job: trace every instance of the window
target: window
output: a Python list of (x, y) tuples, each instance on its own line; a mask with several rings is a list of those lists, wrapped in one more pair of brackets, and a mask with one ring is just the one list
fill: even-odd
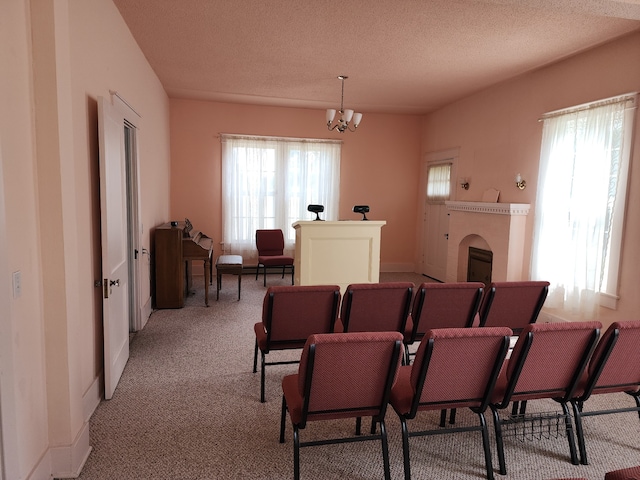
[(451, 163), (444, 163), (442, 164), (438, 164), (430, 165), (428, 169), (427, 186), (427, 202), (434, 204), (442, 204), (450, 198), (451, 182)]
[(544, 115), (543, 135), (541, 151), (538, 195), (536, 209), (532, 263), (532, 278), (549, 281), (551, 285), (545, 306), (584, 316), (593, 316), (598, 304), (612, 308), (616, 307), (618, 284), (618, 272), (624, 217), (631, 142), (636, 96), (628, 95)]
[(338, 220), (340, 161), (341, 141), (222, 135), (222, 178), (224, 227), (223, 231), (224, 251), (252, 258), (256, 256), (255, 241), (255, 230), (260, 229), (281, 228), (285, 234), (285, 249), (292, 251), (295, 240), (295, 233), (291, 225), (299, 220), (310, 220), (314, 218), (306, 209), (308, 204), (322, 204), (326, 208), (321, 218), (328, 220)]

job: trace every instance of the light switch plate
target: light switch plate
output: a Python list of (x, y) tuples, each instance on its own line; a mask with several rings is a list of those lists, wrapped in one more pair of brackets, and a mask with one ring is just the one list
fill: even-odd
[(13, 272), (13, 298), (16, 299), (20, 297), (21, 295), (21, 272), (19, 271), (15, 271), (17, 272)]

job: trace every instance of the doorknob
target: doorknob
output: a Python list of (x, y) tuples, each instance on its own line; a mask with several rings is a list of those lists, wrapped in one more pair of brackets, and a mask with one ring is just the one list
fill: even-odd
[(103, 283), (102, 281), (103, 291), (103, 298), (108, 299), (111, 292), (111, 286), (115, 286), (119, 287), (119, 279), (115, 280), (109, 280), (105, 278)]

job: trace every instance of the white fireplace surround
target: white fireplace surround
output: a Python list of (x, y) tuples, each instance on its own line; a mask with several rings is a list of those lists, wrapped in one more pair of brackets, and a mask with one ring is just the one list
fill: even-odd
[(467, 281), (468, 251), (469, 246), (488, 250), (493, 253), (492, 274), (492, 281), (523, 281), (523, 270), (526, 218), (530, 208), (530, 204), (447, 201), (446, 206), (450, 213), (446, 282)]

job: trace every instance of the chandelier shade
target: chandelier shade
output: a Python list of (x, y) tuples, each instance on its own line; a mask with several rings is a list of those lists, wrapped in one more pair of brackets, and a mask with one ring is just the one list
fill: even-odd
[(336, 115), (336, 109), (327, 109), (326, 114), (327, 129), (332, 131), (337, 129), (342, 134), (346, 129), (353, 132), (356, 130), (362, 119), (362, 113), (355, 112), (351, 109), (344, 109), (344, 80), (348, 78), (346, 75), (339, 75), (337, 78), (341, 80), (342, 84), (342, 89), (340, 110), (338, 111), (339, 117), (335, 123), (334, 122)]

